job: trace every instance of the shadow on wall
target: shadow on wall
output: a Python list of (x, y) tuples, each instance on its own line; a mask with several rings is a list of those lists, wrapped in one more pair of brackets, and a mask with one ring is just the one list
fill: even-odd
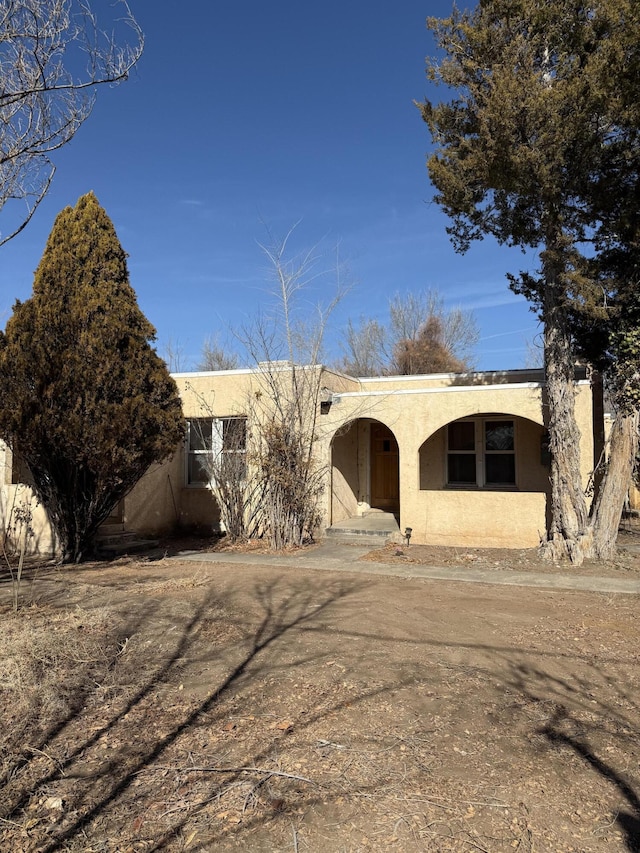
[(56, 550), (55, 535), (44, 510), (33, 493), (31, 487), (23, 483), (0, 485), (0, 534), (2, 538), (2, 550), (5, 561), (16, 559), (21, 552), (26, 556), (38, 555), (43, 556), (52, 556)]

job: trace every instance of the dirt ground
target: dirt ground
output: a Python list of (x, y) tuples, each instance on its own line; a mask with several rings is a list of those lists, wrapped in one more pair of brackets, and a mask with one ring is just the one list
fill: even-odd
[[(638, 654), (637, 597), (432, 581), (299, 569), (292, 554), (277, 567), (127, 558), (77, 567), (32, 569), (22, 590), (23, 610), (12, 616), (8, 581), (1, 582), (0, 739), (0, 850), (126, 853), (133, 851), (498, 851), (640, 851), (640, 662)], [(508, 570), (528, 568), (527, 554), (448, 549), (435, 556)], [(640, 557), (630, 551), (602, 571), (638, 572)], [(384, 549), (384, 560), (435, 557), (411, 546), (402, 557)]]
[(540, 558), (538, 549), (490, 549), (417, 545), (401, 546), (389, 545), (372, 551), (364, 557), (363, 561), (414, 563), (436, 566), (462, 566), (499, 571), (522, 571), (548, 574), (566, 571), (574, 575), (640, 579), (640, 523), (636, 518), (625, 522), (618, 535), (618, 552), (615, 559), (610, 561), (600, 561), (588, 560), (580, 566), (565, 565), (560, 567)]

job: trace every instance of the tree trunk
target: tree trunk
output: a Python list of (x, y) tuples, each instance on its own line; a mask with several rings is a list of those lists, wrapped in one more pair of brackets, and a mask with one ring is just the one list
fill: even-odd
[(546, 541), (540, 546), (543, 557), (555, 561), (569, 558), (573, 565), (581, 565), (585, 558), (610, 559), (615, 555), (617, 535), (625, 498), (631, 483), (638, 445), (638, 412), (621, 412), (616, 418), (612, 427), (607, 465), (590, 513), (587, 509), (580, 468), (580, 433), (575, 416), (574, 368), (572, 347), (564, 310), (555, 287), (548, 285), (545, 294), (544, 316), (545, 326), (545, 355), (548, 408), (548, 423), (551, 457), (550, 487), (551, 519)]
[(615, 555), (617, 536), (625, 500), (632, 481), (633, 473), (638, 446), (638, 412), (619, 412), (611, 428), (609, 452), (606, 469), (597, 498), (592, 509), (590, 526), (592, 531), (591, 553), (585, 555), (599, 559), (610, 559)]
[(546, 540), (542, 543), (541, 552), (544, 557), (554, 561), (568, 558), (573, 564), (580, 565), (584, 559), (585, 549), (590, 550), (591, 531), (588, 525), (588, 515), (580, 468), (580, 433), (575, 416), (574, 365), (571, 336), (567, 326), (566, 314), (559, 297), (560, 291), (556, 277), (547, 271), (547, 284), (545, 288), (544, 321), (545, 326), (544, 341), (548, 411), (548, 425), (551, 460), (550, 482), (551, 520)]

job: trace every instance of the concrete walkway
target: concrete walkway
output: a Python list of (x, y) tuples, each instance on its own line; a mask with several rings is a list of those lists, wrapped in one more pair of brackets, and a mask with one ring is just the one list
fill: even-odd
[(392, 563), (382, 563), (358, 560), (371, 550), (371, 546), (352, 545), (324, 541), (320, 544), (299, 554), (285, 556), (260, 553), (196, 552), (183, 551), (172, 559), (205, 563), (261, 565), (284, 568), (301, 568), (314, 570), (343, 571), (364, 574), (470, 583), (493, 584), (556, 590), (590, 591), (605, 593), (640, 594), (640, 580), (573, 575), (570, 569), (564, 572), (548, 573), (496, 570), (454, 566), (438, 567), (406, 562), (400, 557)]

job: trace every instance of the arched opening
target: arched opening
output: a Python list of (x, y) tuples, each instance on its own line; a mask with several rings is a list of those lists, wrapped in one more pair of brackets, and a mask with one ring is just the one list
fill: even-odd
[(372, 422), (370, 429), (370, 503), (371, 509), (377, 509), (394, 514), (398, 519), (400, 510), (399, 469), (399, 449), (397, 441), (390, 429), (380, 422)]
[(419, 449), (419, 477), (421, 490), (436, 490), (441, 488), (508, 490), (543, 492), (548, 490), (549, 457), (544, 426), (528, 419), (504, 413), (479, 413), (449, 422), (427, 439)]
[(547, 499), (549, 484), (549, 457), (544, 426), (530, 419), (503, 412), (480, 412), (456, 419), (445, 424), (425, 440), (419, 449), (419, 491), (425, 540), (434, 544), (480, 547), (534, 547), (547, 523)]
[(360, 418), (351, 422), (336, 432), (331, 447), (331, 523), (335, 524), (346, 519), (363, 516), (375, 511), (392, 515), (398, 520), (400, 512), (399, 463), (399, 450), (398, 443), (391, 429), (381, 422), (370, 418)]

